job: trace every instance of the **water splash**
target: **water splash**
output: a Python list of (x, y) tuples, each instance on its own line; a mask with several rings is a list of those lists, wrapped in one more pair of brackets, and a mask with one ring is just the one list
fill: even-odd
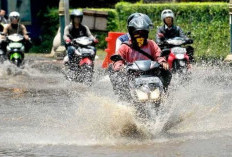
[[(41, 64), (28, 64), (22, 69), (11, 68), (12, 74), (7, 73), (8, 63), (0, 67), (1, 74), (0, 79), (3, 88), (7, 89), (18, 88), (14, 93), (22, 93), (17, 99), (10, 97), (11, 89), (5, 96), (1, 96), (2, 112), (0, 124), (3, 126), (0, 137), (1, 141), (12, 143), (57, 144), (94, 145), (135, 144), (139, 144), (168, 141), (171, 139), (181, 140), (191, 138), (208, 138), (212, 136), (232, 136), (227, 130), (231, 130), (232, 124), (230, 120), (232, 117), (231, 101), (232, 73), (231, 67), (200, 65), (193, 68), (190, 80), (184, 81), (180, 78), (174, 76), (169, 91), (169, 95), (162, 104), (159, 112), (151, 110), (151, 119), (145, 122), (137, 120), (134, 108), (129, 103), (118, 101), (113, 92), (108, 76), (104, 75), (102, 77), (103, 72), (96, 72), (93, 87), (88, 87), (78, 83), (67, 81), (60, 72), (58, 67), (49, 64), (41, 66)], [(7, 99), (11, 101), (2, 101)]]

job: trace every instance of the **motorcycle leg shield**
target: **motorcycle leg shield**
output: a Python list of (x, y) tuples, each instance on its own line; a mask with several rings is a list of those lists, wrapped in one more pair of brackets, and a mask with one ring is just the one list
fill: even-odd
[(169, 68), (172, 69), (173, 63), (173, 62), (176, 58), (174, 54), (172, 53), (170, 53), (169, 57), (168, 55), (168, 60)]

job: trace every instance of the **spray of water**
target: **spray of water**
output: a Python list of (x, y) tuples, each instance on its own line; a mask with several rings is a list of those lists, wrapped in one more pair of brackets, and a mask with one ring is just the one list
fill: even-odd
[[(232, 129), (232, 124), (230, 120), (232, 118), (231, 99), (232, 77), (231, 68), (226, 66), (198, 65), (194, 66), (190, 79), (187, 81), (180, 77), (174, 76), (169, 89), (169, 94), (160, 107), (158, 113), (154, 110), (150, 109), (151, 113), (150, 119), (146, 121), (141, 121), (136, 117), (135, 110), (131, 104), (118, 100), (114, 94), (108, 76), (96, 71), (93, 86), (89, 87), (78, 83), (67, 81), (60, 72), (57, 67), (36, 65), (25, 65), (24, 69), (20, 69), (13, 67), (7, 63), (0, 67), (1, 74), (0, 79), (5, 84), (3, 87), (13, 89), (15, 85), (23, 93), (19, 99), (12, 99), (10, 108), (7, 103), (3, 107), (6, 113), (0, 117), (8, 120), (5, 122), (1, 121), (2, 125), (8, 126), (3, 132), (0, 137), (4, 141), (13, 143), (58, 144), (95, 145), (122, 144), (140, 144), (152, 142), (163, 142), (171, 139), (200, 138), (207, 138), (217, 135), (217, 136), (232, 135), (227, 131)], [(10, 109), (13, 113), (10, 118), (6, 114)], [(11, 98), (8, 94), (5, 98)]]

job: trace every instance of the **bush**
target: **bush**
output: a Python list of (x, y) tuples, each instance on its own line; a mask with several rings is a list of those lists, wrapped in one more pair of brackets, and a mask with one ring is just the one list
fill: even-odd
[[(230, 45), (229, 23), (228, 22), (229, 18), (228, 5), (227, 3), (187, 3), (149, 4), (137, 4), (125, 3), (121, 2), (116, 5), (116, 9), (118, 13), (119, 17), (119, 31), (126, 32), (126, 23), (127, 17), (131, 14), (135, 12), (139, 12), (147, 14), (152, 20), (156, 28), (157, 27), (163, 24), (160, 18), (160, 15), (163, 9), (167, 9), (168, 8), (173, 10), (176, 16), (175, 23), (181, 27), (185, 32), (191, 31), (194, 41), (193, 47), (195, 48), (195, 54), (197, 58), (205, 59), (206, 58), (224, 58), (228, 54)], [(150, 31), (150, 38), (155, 39), (156, 29)]]
[[(230, 47), (229, 18), (228, 3), (184, 3), (142, 4), (138, 3), (134, 4), (121, 2), (114, 7), (117, 9), (93, 9), (100, 11), (108, 11), (108, 16), (107, 31), (116, 31), (127, 32), (126, 25), (127, 17), (131, 14), (135, 12), (139, 12), (147, 14), (152, 20), (155, 26), (155, 29), (151, 30), (149, 37), (151, 39), (155, 38), (156, 31), (156, 27), (163, 25), (162, 21), (160, 19), (160, 15), (163, 9), (172, 9), (175, 13), (175, 23), (181, 27), (186, 32), (191, 31), (194, 42), (193, 46), (195, 49), (195, 56), (200, 59), (213, 58), (224, 58), (228, 54)], [(38, 47), (34, 47), (31, 51), (40, 52), (50, 52), (52, 46), (52, 42), (58, 28), (59, 23), (58, 10), (56, 9), (48, 9), (48, 13), (44, 15), (40, 14), (43, 18), (42, 34), (43, 40), (42, 45)], [(92, 31), (93, 35), (98, 35), (99, 43), (97, 47), (102, 49), (106, 47), (106, 43), (105, 38), (107, 36), (107, 32), (97, 31)]]

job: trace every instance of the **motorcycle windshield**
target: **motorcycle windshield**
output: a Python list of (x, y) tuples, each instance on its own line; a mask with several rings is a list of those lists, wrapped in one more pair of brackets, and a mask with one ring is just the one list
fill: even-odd
[(148, 71), (152, 69), (157, 68), (159, 67), (159, 63), (155, 61), (147, 60), (138, 60), (140, 61), (135, 61), (129, 68), (129, 70), (139, 71), (137, 70), (144, 71), (142, 72)]
[(183, 38), (179, 37), (174, 37), (176, 38), (168, 39), (167, 42), (168, 44), (173, 45), (181, 45), (185, 43), (185, 40)]
[(138, 61), (135, 61), (130, 69), (133, 70), (137, 70), (146, 71), (150, 70), (151, 65), (151, 61), (149, 60), (142, 60)]

